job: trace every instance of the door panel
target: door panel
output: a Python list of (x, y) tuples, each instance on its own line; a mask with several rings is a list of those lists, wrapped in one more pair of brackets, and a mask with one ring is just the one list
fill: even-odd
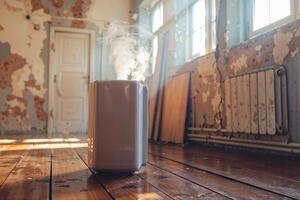
[(54, 79), (55, 91), (55, 106), (54, 111), (56, 120), (54, 126), (58, 132), (86, 132), (87, 126), (87, 99), (89, 76), (88, 77), (89, 69), (89, 34), (69, 33), (56, 33), (55, 40), (57, 49), (55, 57), (55, 75)]

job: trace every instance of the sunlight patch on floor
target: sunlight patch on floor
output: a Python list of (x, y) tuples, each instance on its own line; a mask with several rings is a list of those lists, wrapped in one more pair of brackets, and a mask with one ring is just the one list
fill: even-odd
[(50, 143), (65, 142), (78, 142), (81, 140), (78, 138), (44, 138), (42, 139), (27, 139), (23, 140), (23, 143)]
[(17, 141), (14, 139), (0, 139), (0, 144), (9, 144), (14, 143)]

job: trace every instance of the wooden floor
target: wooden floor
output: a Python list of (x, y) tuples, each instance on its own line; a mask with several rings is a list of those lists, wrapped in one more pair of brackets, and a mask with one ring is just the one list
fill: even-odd
[(135, 174), (117, 174), (97, 173), (89, 169), (86, 164), (87, 160), (87, 147), (86, 138), (80, 135), (48, 137), (22, 135), (24, 136), (1, 136), (0, 141), (0, 199), (32, 200), (55, 199), (79, 199), (83, 200), (88, 199), (177, 199), (287, 199), (300, 199), (300, 159), (295, 157), (283, 157), (241, 152), (230, 151), (197, 145), (190, 145), (183, 147), (171, 145), (164, 145), (150, 144), (149, 151), (148, 164)]

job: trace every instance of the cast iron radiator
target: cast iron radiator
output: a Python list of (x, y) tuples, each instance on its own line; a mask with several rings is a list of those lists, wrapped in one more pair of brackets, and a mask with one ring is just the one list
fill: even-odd
[(288, 117), (287, 94), (286, 71), (284, 67), (280, 66), (271, 66), (254, 70), (231, 76), (226, 80), (224, 85), (225, 91), (225, 101), (226, 123), (226, 130), (229, 132), (251, 134), (266, 134), (271, 135), (287, 133), (288, 127)]

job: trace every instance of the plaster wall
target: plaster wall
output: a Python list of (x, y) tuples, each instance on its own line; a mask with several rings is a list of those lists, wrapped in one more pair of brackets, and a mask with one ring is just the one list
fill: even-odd
[[(57, 26), (70, 27), (82, 29), (90, 29), (96, 31), (97, 41), (101, 39), (102, 32), (111, 20), (122, 20), (129, 21), (130, 14), (132, 5), (130, 0), (49, 0), (0, 0), (0, 133), (21, 132), (45, 132), (47, 127), (47, 121), (48, 115), (47, 106), (48, 84), (49, 58), (49, 49), (55, 50), (54, 44), (49, 44), (49, 31), (51, 26)], [(101, 64), (101, 44), (97, 42), (95, 60), (97, 70), (100, 78)], [(30, 15), (30, 19), (26, 19), (26, 15)]]

